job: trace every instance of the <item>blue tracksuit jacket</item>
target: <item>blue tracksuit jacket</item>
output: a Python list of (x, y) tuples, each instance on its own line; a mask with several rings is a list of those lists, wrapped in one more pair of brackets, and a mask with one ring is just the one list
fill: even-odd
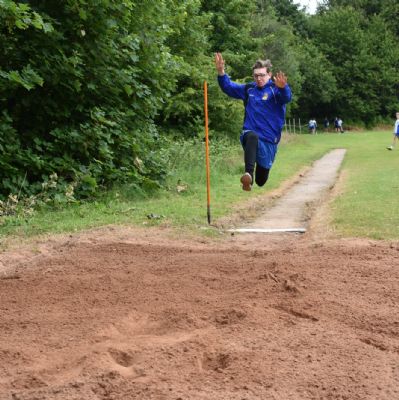
[[(248, 90), (248, 102), (246, 107), (245, 116), (243, 127), (243, 132), (250, 131), (255, 132), (259, 138), (267, 142), (275, 144), (279, 143), (283, 126), (285, 121), (286, 104), (290, 102), (292, 98), (291, 90), (288, 84), (282, 89), (277, 87), (272, 80), (269, 80), (263, 88), (258, 88), (255, 82)], [(233, 98), (245, 100), (245, 84), (238, 84), (230, 80), (229, 76), (226, 74), (222, 76), (218, 76), (218, 82), (223, 92)]]

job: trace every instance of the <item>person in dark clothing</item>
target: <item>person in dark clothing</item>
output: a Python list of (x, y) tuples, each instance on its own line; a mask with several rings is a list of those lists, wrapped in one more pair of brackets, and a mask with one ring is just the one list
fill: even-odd
[(324, 130), (327, 131), (328, 131), (330, 122), (329, 121), (327, 117), (324, 119), (323, 126), (324, 124)]

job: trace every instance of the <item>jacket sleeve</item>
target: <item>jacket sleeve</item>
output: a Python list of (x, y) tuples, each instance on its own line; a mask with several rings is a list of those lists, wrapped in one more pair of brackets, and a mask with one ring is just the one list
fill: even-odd
[(222, 76), (218, 76), (218, 82), (221, 89), (224, 93), (233, 98), (238, 99), (244, 100), (245, 96), (245, 84), (238, 84), (230, 80), (230, 77), (226, 74)]
[(289, 103), (292, 99), (292, 94), (290, 86), (287, 83), (286, 86), (284, 88), (280, 88), (276, 87), (277, 93), (277, 97), (279, 101), (281, 104), (285, 104)]

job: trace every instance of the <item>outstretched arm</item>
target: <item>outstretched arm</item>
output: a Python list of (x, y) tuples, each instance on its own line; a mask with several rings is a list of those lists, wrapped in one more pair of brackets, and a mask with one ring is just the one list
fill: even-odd
[(279, 71), (274, 77), (274, 81), (277, 87), (283, 89), (287, 84), (287, 78), (285, 74), (283, 72)]
[(216, 54), (215, 52), (215, 65), (219, 76), (221, 76), (225, 75), (224, 65), (225, 63), (221, 53), (217, 52)]
[(274, 82), (276, 86), (279, 90), (278, 91), (278, 95), (279, 101), (283, 104), (289, 103), (291, 101), (292, 97), (291, 89), (287, 83), (287, 77), (283, 72), (279, 71), (274, 77)]
[(218, 75), (218, 81), (219, 85), (223, 92), (229, 96), (234, 98), (243, 100), (245, 97), (245, 85), (236, 83), (230, 80), (229, 76), (225, 72), (224, 65), (225, 67), (225, 62), (223, 58), (221, 53), (217, 52), (219, 53), (215, 53), (215, 64)]

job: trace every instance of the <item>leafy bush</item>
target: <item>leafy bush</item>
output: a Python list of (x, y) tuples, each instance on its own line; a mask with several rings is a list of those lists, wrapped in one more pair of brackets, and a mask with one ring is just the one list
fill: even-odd
[(0, 144), (2, 151), (0, 158), (0, 196), (4, 199), (11, 193), (21, 192), (22, 196), (40, 193), (42, 182), (54, 172), (65, 181), (75, 183), (77, 197), (90, 197), (100, 188), (118, 180), (159, 185), (164, 177), (162, 161), (154, 156), (158, 134), (154, 121), (155, 116), (174, 85), (173, 57), (164, 45), (170, 31), (172, 1), (160, 4), (150, 3), (143, 5), (133, 1), (111, 2), (105, 0), (93, 2), (68, 0), (60, 4), (47, 0), (33, 0), (27, 5), (9, 1), (0, 1), (0, 20), (8, 28), (0, 32), (0, 63), (0, 107), (4, 110), (0, 120)]

